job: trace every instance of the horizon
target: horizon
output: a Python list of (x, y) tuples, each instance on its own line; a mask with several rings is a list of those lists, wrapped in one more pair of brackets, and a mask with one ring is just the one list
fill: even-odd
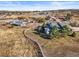
[(78, 5), (79, 7), (79, 1), (0, 1), (0, 10), (4, 10), (5, 12), (5, 10), (10, 11), (39, 11), (52, 10), (60, 10), (67, 9), (65, 10), (70, 9), (79, 9)]
[[(23, 10), (26, 12), (30, 11), (28, 12), (35, 11), (53, 11), (64, 10), (79, 10), (79, 9), (59, 9), (55, 10), (51, 9), (53, 10)], [(1, 11), (24, 11), (22, 10), (0, 10)]]

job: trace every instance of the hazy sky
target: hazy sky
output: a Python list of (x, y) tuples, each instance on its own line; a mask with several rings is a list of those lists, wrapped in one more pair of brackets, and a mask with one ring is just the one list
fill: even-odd
[(0, 10), (51, 10), (64, 9), (79, 9), (79, 2), (77, 1), (0, 1)]

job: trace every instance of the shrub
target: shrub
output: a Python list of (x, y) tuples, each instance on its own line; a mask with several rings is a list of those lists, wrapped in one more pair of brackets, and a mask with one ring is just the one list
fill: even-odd
[(45, 22), (45, 18), (39, 17), (38, 19), (38, 23), (42, 23)]
[(25, 17), (18, 17), (19, 20), (27, 19)]
[(33, 17), (29, 17), (32, 18), (30, 19), (37, 20), (37, 18)]
[(70, 20), (71, 16), (72, 15), (68, 13), (65, 17), (64, 21), (65, 19), (65, 21)]
[(56, 26), (53, 26), (50, 31), (49, 36), (50, 38), (54, 38), (55, 36), (55, 38), (59, 37), (59, 33)]
[(69, 35), (71, 31), (66, 25), (64, 26), (63, 27), (61, 30), (64, 35), (65, 36)]
[(50, 16), (48, 16), (44, 19), (49, 20), (50, 18)]
[(38, 33), (42, 32), (42, 27), (40, 26), (37, 27), (37, 31)]
[(68, 36), (75, 37), (76, 35), (76, 33), (74, 32), (70, 35)]
[(7, 26), (9, 29), (15, 27), (12, 25), (7, 25)]
[(78, 22), (74, 22), (69, 24), (73, 27), (79, 27), (79, 23)]

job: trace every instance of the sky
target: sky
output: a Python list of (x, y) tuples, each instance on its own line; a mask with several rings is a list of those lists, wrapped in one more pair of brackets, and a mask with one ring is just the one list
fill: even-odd
[(33, 11), (40, 10), (38, 11), (45, 10), (52, 10), (65, 9), (79, 9), (79, 1), (0, 1), (0, 10), (13, 10), (26, 11)]

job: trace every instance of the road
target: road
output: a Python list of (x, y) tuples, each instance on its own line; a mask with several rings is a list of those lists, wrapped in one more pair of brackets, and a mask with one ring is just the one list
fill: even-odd
[(79, 31), (79, 27), (71, 27), (72, 31), (77, 32)]

